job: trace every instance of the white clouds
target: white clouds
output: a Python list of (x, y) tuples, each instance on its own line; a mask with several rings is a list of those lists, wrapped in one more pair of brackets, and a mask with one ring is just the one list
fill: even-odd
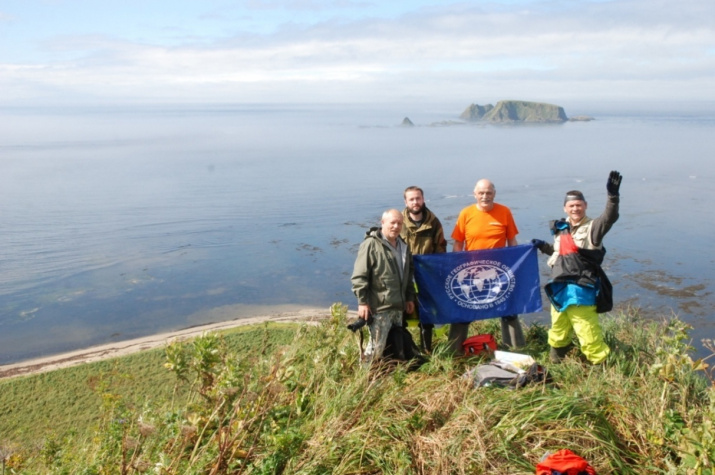
[[(269, 34), (239, 32), (169, 47), (149, 40), (141, 43), (101, 35), (65, 36), (46, 39), (50, 59), (41, 63), (18, 61), (2, 64), (0, 86), (24, 93), (4, 99), (26, 101), (36, 88), (38, 99), (48, 100), (47, 95), (64, 90), (64, 97), (88, 97), (114, 101), (126, 98), (171, 101), (309, 101), (456, 100), (472, 100), (475, 90), (483, 91), (483, 99), (491, 101), (507, 96), (529, 99), (587, 96), (581, 99), (632, 97), (637, 98), (701, 98), (715, 100), (711, 83), (715, 83), (715, 29), (710, 25), (715, 9), (709, 2), (660, 0), (595, 3), (569, 2), (562, 9), (546, 11), (553, 3), (533, 3), (510, 10), (508, 6), (486, 7), (445, 6), (412, 12), (396, 19), (354, 20), (343, 18), (321, 21), (308, 26), (288, 25)], [(314, 8), (313, 1), (295, 7)]]

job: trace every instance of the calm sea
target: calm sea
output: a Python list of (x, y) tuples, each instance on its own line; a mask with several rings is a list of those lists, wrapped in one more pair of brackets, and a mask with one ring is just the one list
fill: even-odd
[[(561, 216), (564, 191), (575, 188), (584, 191), (592, 217), (603, 211), (607, 173), (614, 168), (623, 173), (621, 218), (606, 238), (608, 272), (614, 283), (617, 307), (637, 306), (646, 317), (661, 318), (676, 314), (694, 326), (694, 345), (714, 336), (713, 253), (715, 186), (715, 107), (667, 111), (655, 107), (611, 105), (564, 106), (568, 115), (593, 115), (597, 120), (546, 126), (443, 125), (457, 117), (467, 104), (458, 107), (322, 106), (129, 107), (70, 109), (0, 109), (0, 364), (236, 317), (240, 309), (277, 305), (323, 307), (339, 301), (356, 308), (348, 283), (356, 250), (368, 226), (376, 225), (383, 209), (403, 207), (402, 190), (410, 184), (424, 187), (428, 206), (440, 217), (449, 235), (460, 209), (474, 202), (470, 192), (479, 177), (495, 181), (498, 201), (512, 207), (523, 243), (533, 238), (549, 239), (547, 221)], [(398, 126), (406, 115), (417, 125), (411, 128)], [(523, 316), (547, 321), (545, 313)], [(549, 273), (541, 261), (544, 283)]]

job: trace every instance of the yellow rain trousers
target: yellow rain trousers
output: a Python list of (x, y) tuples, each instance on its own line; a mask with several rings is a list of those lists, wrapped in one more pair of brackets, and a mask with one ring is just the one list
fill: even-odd
[(578, 305), (570, 305), (564, 311), (559, 312), (552, 305), (551, 312), (552, 325), (548, 333), (548, 342), (551, 347), (560, 348), (568, 346), (571, 342), (573, 332), (575, 332), (580, 344), (582, 352), (592, 364), (598, 364), (604, 361), (611, 351), (604, 341), (595, 305), (584, 306)]

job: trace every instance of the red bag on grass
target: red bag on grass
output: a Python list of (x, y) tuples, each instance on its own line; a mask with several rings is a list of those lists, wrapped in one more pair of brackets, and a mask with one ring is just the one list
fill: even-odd
[(467, 338), (462, 345), (466, 355), (472, 355), (487, 354), (496, 350), (497, 346), (495, 339), (491, 334), (479, 334)]
[(567, 449), (562, 449), (550, 455), (540, 462), (536, 467), (536, 475), (596, 475), (596, 472), (586, 460)]

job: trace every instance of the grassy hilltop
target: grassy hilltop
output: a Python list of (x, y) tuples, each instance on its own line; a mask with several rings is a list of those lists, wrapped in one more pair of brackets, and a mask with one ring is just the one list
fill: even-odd
[[(559, 365), (548, 365), (545, 327), (535, 324), (527, 328), (527, 352), (548, 368), (554, 381), (513, 390), (492, 387), (476, 389), (464, 374), (480, 362), (479, 358), (453, 358), (442, 353), (439, 343), (429, 362), (411, 373), (405, 365), (387, 366), (369, 371), (359, 369), (355, 336), (345, 329), (346, 307), (334, 304), (331, 318), (318, 325), (264, 325), (205, 335), (188, 342), (112, 360), (37, 375), (0, 381), (0, 453), (5, 473), (127, 474), (142, 473), (167, 474), (330, 474), (474, 474), (533, 474), (535, 465), (546, 452), (568, 448), (587, 459), (599, 474), (712, 474), (715, 461), (715, 395), (707, 363), (691, 360), (687, 325), (677, 320), (654, 322), (641, 319), (635, 311), (603, 318), (606, 340), (614, 351), (605, 366), (589, 366), (575, 353)], [(473, 323), (472, 332), (499, 334), (497, 320)]]

